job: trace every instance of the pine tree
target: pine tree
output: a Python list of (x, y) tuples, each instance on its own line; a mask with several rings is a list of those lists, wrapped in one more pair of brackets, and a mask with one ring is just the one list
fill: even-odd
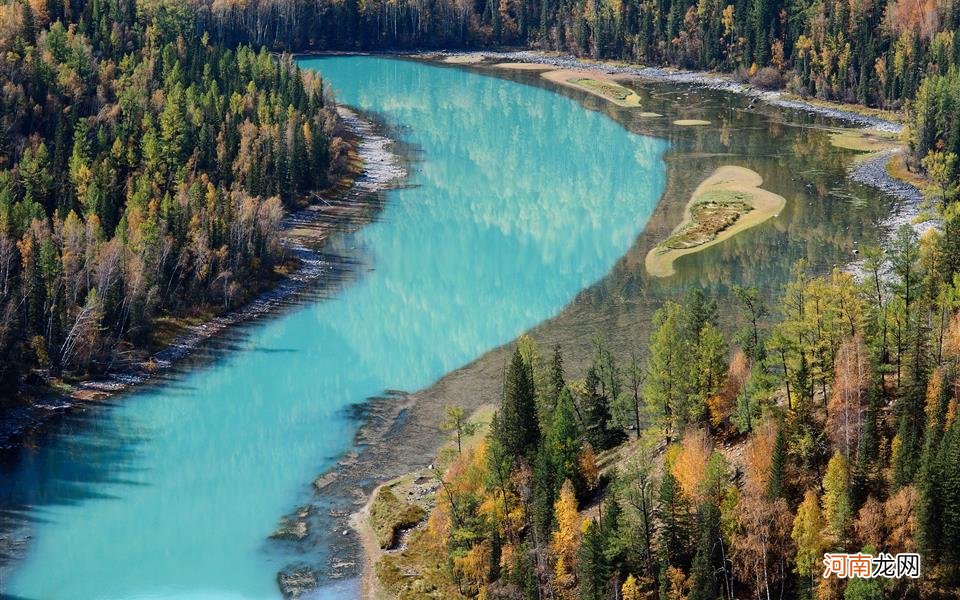
[(583, 487), (579, 467), (579, 459), (581, 448), (581, 437), (574, 408), (573, 400), (569, 390), (565, 388), (561, 393), (546, 442), (551, 455), (550, 463), (553, 469), (555, 478), (553, 484), (555, 489), (559, 489), (565, 479), (574, 483), (575, 489), (582, 491)]
[(606, 590), (612, 571), (606, 555), (606, 549), (607, 541), (604, 528), (595, 520), (591, 520), (585, 529), (578, 554), (578, 566), (580, 586), (579, 598), (586, 600), (600, 600), (605, 597)]
[(663, 307), (656, 311), (653, 320), (654, 330), (651, 336), (649, 352), (648, 371), (644, 387), (645, 400), (664, 418), (664, 426), (667, 439), (681, 432), (689, 420), (686, 410), (688, 400), (693, 393), (691, 372), (692, 364), (690, 358), (692, 350), (689, 339), (685, 334), (684, 312), (680, 306), (668, 301)]
[(826, 524), (821, 513), (819, 501), (814, 490), (807, 490), (794, 520), (791, 536), (797, 548), (796, 555), (796, 571), (800, 576), (808, 577), (811, 583), (820, 574), (823, 555), (828, 546), (827, 540), (823, 536), (823, 531)]
[(879, 469), (876, 464), (879, 454), (879, 435), (878, 431), (880, 412), (879, 390), (874, 386), (870, 391), (867, 408), (851, 481), (850, 499), (852, 511), (858, 511), (872, 491), (876, 492), (879, 476)]
[(531, 457), (536, 450), (540, 435), (536, 406), (535, 394), (531, 367), (523, 360), (518, 347), (515, 351), (506, 375), (503, 401), (496, 427), (493, 431), (495, 436), (508, 454), (518, 457)]
[(660, 485), (658, 503), (656, 512), (659, 524), (657, 535), (658, 543), (658, 549), (663, 565), (685, 568), (689, 560), (690, 538), (690, 517), (688, 504), (682, 493), (680, 486), (671, 469), (664, 469), (663, 477)]
[(531, 518), (539, 539), (547, 539), (553, 523), (553, 506), (556, 499), (556, 494), (559, 489), (557, 470), (554, 461), (553, 453), (548, 444), (540, 444), (534, 463), (533, 474), (534, 479), (533, 498), (531, 509)]
[(849, 476), (847, 460), (840, 452), (836, 452), (829, 461), (823, 483), (823, 512), (829, 534), (834, 545), (839, 548), (846, 548), (847, 534), (852, 518), (852, 511), (849, 503), (848, 484)]
[(625, 440), (625, 433), (613, 422), (610, 397), (601, 389), (601, 380), (595, 367), (591, 367), (587, 373), (585, 384), (587, 396), (584, 400), (584, 426), (586, 439), (598, 450), (608, 449)]
[(558, 343), (554, 348), (554, 351), (550, 365), (548, 395), (550, 415), (555, 408), (562, 392), (565, 387), (565, 379), (561, 347)]
[(699, 532), (698, 541), (690, 572), (690, 588), (689, 600), (716, 600), (721, 586), (716, 574), (722, 571), (722, 558), (719, 545), (717, 541), (720, 535), (720, 512), (718, 506), (710, 500), (701, 504), (698, 514), (698, 526)]

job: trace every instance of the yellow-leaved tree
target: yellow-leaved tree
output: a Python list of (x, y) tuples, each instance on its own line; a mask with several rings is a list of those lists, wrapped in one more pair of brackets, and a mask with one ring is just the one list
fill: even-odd
[(808, 576), (812, 582), (821, 571), (820, 566), (822, 562), (823, 554), (827, 547), (827, 542), (823, 533), (825, 525), (816, 493), (812, 490), (807, 490), (803, 501), (799, 507), (793, 525), (791, 536), (796, 545), (796, 572), (802, 576)]
[(577, 502), (572, 484), (569, 480), (565, 480), (562, 486), (559, 497), (555, 503), (554, 507), (557, 529), (553, 533), (550, 545), (550, 550), (554, 563), (555, 582), (560, 598), (576, 598), (576, 558), (582, 537)]

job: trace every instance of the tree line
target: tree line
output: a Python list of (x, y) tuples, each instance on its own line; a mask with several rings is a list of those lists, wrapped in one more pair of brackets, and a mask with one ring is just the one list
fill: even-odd
[[(534, 341), (522, 337), (505, 372), (502, 403), (482, 441), (463, 450), (443, 477), (427, 526), (412, 535), (403, 554), (386, 556), (377, 568), (381, 578), (399, 597), (417, 597), (426, 590), (453, 597), (706, 600), (787, 597), (862, 599), (955, 597), (960, 589), (960, 330), (960, 277), (956, 268), (957, 210), (953, 203), (945, 212), (946, 226), (921, 238), (905, 225), (887, 250), (866, 247), (858, 279), (840, 270), (814, 277), (802, 261), (774, 306), (755, 289), (736, 289), (737, 326), (721, 327), (716, 301), (696, 291), (657, 310), (645, 360), (617, 360), (598, 338), (591, 365), (579, 380), (567, 376), (559, 346), (546, 361)], [(822, 577), (824, 552), (920, 553), (921, 578), (847, 580)], [(404, 557), (422, 556), (413, 569)]]
[(769, 68), (760, 82), (766, 85), (786, 85), (788, 89), (826, 99), (844, 100), (884, 106), (899, 106), (913, 97), (926, 74), (943, 71), (960, 61), (960, 47), (953, 40), (960, 21), (960, 9), (954, 0), (942, 2), (907, 0), (889, 2), (821, 0), (736, 0), (728, 3), (711, 0), (459, 0), (343, 1), (259, 0), (255, 2), (201, 2), (199, 12), (211, 29), (226, 39), (292, 49), (455, 48), (524, 45), (597, 58), (623, 59), (649, 64), (670, 64), (692, 68), (733, 71), (742, 68), (747, 76), (755, 76), (760, 69)]
[(157, 317), (223, 310), (248, 298), (284, 258), (278, 235), (284, 210), (327, 184), (330, 174), (342, 166), (344, 145), (337, 133), (338, 121), (318, 75), (300, 70), (289, 56), (278, 57), (242, 44), (233, 49), (211, 41), (185, 3), (106, 0), (61, 3), (40, 1), (0, 3), (0, 203), (0, 398), (12, 402), (22, 384), (41, 383), (51, 377), (83, 375), (104, 369), (149, 343)]

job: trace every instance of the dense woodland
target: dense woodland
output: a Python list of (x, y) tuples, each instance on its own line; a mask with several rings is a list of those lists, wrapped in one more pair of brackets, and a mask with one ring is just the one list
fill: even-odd
[[(529, 338), (521, 338), (505, 376), (502, 403), (484, 439), (462, 451), (443, 477), (427, 525), (413, 534), (403, 552), (387, 555), (377, 567), (381, 580), (401, 597), (438, 597), (711, 600), (722, 598), (955, 598), (960, 591), (960, 278), (953, 267), (960, 247), (960, 209), (949, 206), (943, 233), (931, 232), (921, 240), (905, 225), (887, 251), (866, 248), (862, 282), (841, 271), (811, 277), (802, 261), (779, 300), (769, 304), (756, 289), (736, 289), (739, 329), (725, 333), (718, 324), (717, 303), (697, 291), (658, 310), (645, 359), (617, 360), (598, 338), (592, 365), (580, 379), (568, 377), (559, 346), (546, 358)], [(822, 577), (824, 552), (921, 553), (921, 578), (847, 580)]]
[(66, 374), (82, 375), (123, 359), (132, 347), (147, 343), (156, 316), (226, 309), (249, 297), (283, 259), (278, 234), (285, 208), (325, 184), (343, 149), (343, 141), (332, 137), (338, 122), (317, 75), (299, 70), (291, 59), (241, 45), (233, 49), (212, 43), (198, 28), (187, 5), (113, 0), (62, 3), (41, 1), (0, 3), (0, 302), (0, 399), (13, 400), (22, 384)]
[(245, 2), (217, 0), (198, 4), (211, 30), (231, 40), (266, 44), (278, 48), (355, 48), (531, 46), (598, 58), (615, 58), (650, 64), (671, 64), (690, 68), (738, 70), (755, 77), (759, 68), (770, 67), (760, 82), (823, 98), (854, 101), (882, 106), (899, 106), (914, 96), (925, 74), (946, 72), (960, 61), (960, 44), (954, 43), (954, 33), (960, 23), (960, 5), (954, 0), (896, 0), (888, 2), (869, 0), (736, 0), (729, 2), (698, 0), (260, 0)]

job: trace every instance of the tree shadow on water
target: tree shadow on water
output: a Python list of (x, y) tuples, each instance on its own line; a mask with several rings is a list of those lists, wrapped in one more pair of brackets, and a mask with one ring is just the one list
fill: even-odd
[(99, 407), (95, 410), (67, 413), (60, 417), (35, 439), (26, 439), (21, 447), (0, 452), (0, 598), (13, 598), (3, 592), (2, 572), (23, 556), (29, 542), (32, 527), (47, 521), (46, 513), (49, 508), (75, 505), (89, 501), (108, 501), (121, 499), (123, 487), (146, 485), (142, 476), (144, 469), (138, 459), (141, 447), (150, 437), (150, 431), (133, 423), (109, 407)]

